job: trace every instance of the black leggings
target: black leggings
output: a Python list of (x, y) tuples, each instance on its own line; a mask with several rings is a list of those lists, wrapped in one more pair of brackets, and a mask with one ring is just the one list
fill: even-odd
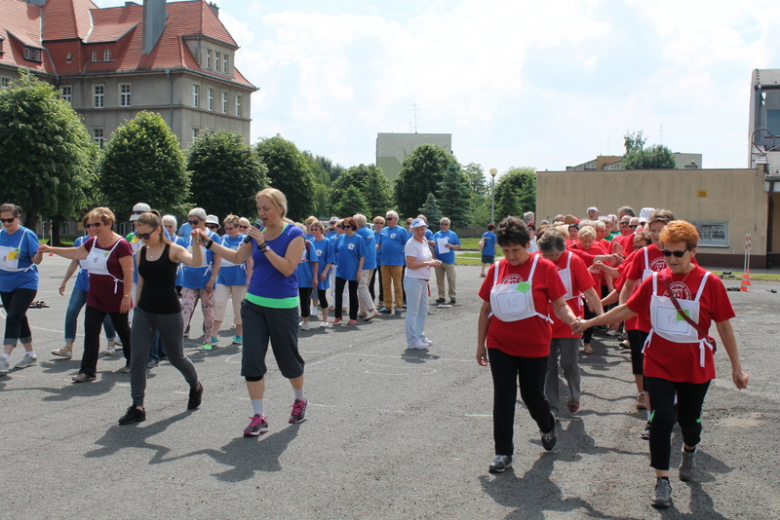
[(108, 313), (87, 305), (85, 313), (84, 338), (84, 352), (82, 358), (81, 367), (79, 372), (91, 376), (95, 376), (96, 372), (100, 345), (100, 331), (106, 314), (110, 315), (112, 323), (123, 345), (123, 353), (126, 360), (126, 364), (129, 365), (131, 357), (131, 333), (128, 321), (128, 314), (116, 312)]
[(674, 424), (674, 398), (677, 394), (677, 421), (680, 426), (684, 442), (687, 446), (694, 447), (700, 442), (700, 435), (702, 430), (701, 419), (701, 412), (710, 382), (700, 384), (675, 382), (659, 378), (645, 376), (644, 380), (645, 388), (649, 393), (653, 409), (651, 416), (650, 441), (651, 467), (660, 470), (668, 470), (670, 465), (671, 445), (671, 437)]
[(645, 341), (649, 334), (646, 332), (639, 330), (628, 330), (627, 335), (630, 346), (632, 367), (632, 373), (635, 375), (643, 375), (643, 352), (642, 352)]
[(306, 318), (310, 317), (310, 301), (312, 289), (311, 287), (299, 287), (299, 297), (301, 317)]
[[(583, 342), (590, 345), (592, 337), (594, 328), (590, 327), (583, 332)], [(596, 317), (596, 314), (590, 310), (590, 308), (585, 304), (584, 315), (584, 319), (588, 320)]]
[(554, 430), (555, 423), (544, 390), (548, 356), (533, 358), (514, 356), (505, 353), (498, 349), (490, 348), (488, 354), (494, 387), (493, 421), (494, 427), (495, 455), (512, 455), (514, 451), (513, 440), (514, 422), (518, 382), (522, 399), (542, 433)]
[(11, 292), (0, 292), (0, 297), (6, 313), (6, 326), (3, 344), (16, 346), (19, 339), (23, 344), (32, 342), (31, 331), (26, 314), (31, 302), (33, 301), (37, 293), (36, 289), (17, 289)]
[(328, 309), (327, 290), (318, 289), (317, 291), (319, 303), (321, 309)]
[(345, 284), (348, 282), (349, 301), (349, 316), (350, 320), (357, 320), (358, 308), (358, 297), (357, 293), (358, 285), (358, 281), (354, 280), (347, 280), (337, 276), (336, 278), (335, 313), (335, 318), (342, 318), (343, 298), (343, 292)]

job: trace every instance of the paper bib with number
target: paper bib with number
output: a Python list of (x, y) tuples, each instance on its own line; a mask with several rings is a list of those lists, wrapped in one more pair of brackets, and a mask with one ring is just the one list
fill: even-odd
[(533, 289), (532, 285), (533, 277), (538, 261), (538, 255), (534, 257), (530, 273), (527, 282), (523, 282), (507, 284), (498, 284), (499, 261), (494, 264), (494, 283), (490, 293), (490, 299), (492, 314), (501, 321), (508, 322), (517, 321), (536, 316), (549, 320), (547, 316), (537, 313), (533, 299)]
[[(20, 233), (21, 237), (17, 247), (0, 246), (0, 270), (8, 272), (16, 272), (29, 269), (30, 268), (23, 269), (19, 269), (18, 264), (19, 257), (21, 256), (21, 247), (26, 233), (26, 229), (24, 232)], [(4, 229), (2, 233), (6, 233)]]
[(559, 277), (561, 278), (563, 284), (566, 289), (566, 293), (564, 296), (564, 300), (569, 300), (574, 298), (575, 296), (573, 293), (572, 274), (570, 266), (572, 253), (570, 251), (568, 255), (566, 268), (558, 270)]
[[(657, 296), (657, 284), (658, 274), (654, 274), (653, 279), (653, 293), (650, 306), (650, 321), (654, 333), (669, 341), (677, 343), (699, 343), (698, 331), (685, 320), (668, 297)], [(700, 310), (699, 300), (703, 291), (709, 272), (704, 277), (694, 300), (677, 299), (682, 311), (693, 321), (698, 323)]]

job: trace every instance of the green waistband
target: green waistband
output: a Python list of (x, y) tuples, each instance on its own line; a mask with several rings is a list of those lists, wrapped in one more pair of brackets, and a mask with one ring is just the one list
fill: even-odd
[(292, 297), (279, 299), (277, 298), (270, 298), (258, 296), (247, 292), (246, 296), (246, 300), (257, 305), (271, 308), (284, 309), (288, 309), (297, 307), (299, 303), (299, 297), (296, 296)]

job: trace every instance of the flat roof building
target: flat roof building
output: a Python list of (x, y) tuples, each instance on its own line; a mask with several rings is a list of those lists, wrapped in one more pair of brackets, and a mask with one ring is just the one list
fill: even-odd
[(440, 147), (452, 153), (452, 134), (444, 134), (396, 133), (379, 133), (377, 137), (376, 164), (384, 173), (389, 180), (395, 180), (400, 173), (403, 162), (411, 153), (414, 149), (423, 144), (432, 144)]

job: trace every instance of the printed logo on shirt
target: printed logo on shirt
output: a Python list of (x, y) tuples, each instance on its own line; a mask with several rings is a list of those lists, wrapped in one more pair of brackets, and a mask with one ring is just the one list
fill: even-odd
[(110, 256), (110, 251), (104, 253), (104, 257), (107, 258)]
[(667, 265), (663, 257), (659, 257), (651, 261), (649, 269), (655, 272), (660, 272), (666, 269)]
[(517, 284), (525, 281), (521, 275), (517, 274), (510, 274), (501, 280), (500, 284)]
[[(671, 282), (670, 286), (672, 293), (675, 298), (680, 299), (692, 300), (692, 294), (686, 284), (682, 282)], [(668, 291), (664, 287), (664, 296), (669, 297)]]
[(317, 250), (317, 256), (319, 257), (321, 256), (323, 251), (321, 250)]
[(390, 233), (390, 238), (393, 239), (396, 237), (396, 233), (392, 233), (391, 235)]
[(354, 244), (348, 244), (348, 248), (349, 250), (353, 250), (354, 248)]

